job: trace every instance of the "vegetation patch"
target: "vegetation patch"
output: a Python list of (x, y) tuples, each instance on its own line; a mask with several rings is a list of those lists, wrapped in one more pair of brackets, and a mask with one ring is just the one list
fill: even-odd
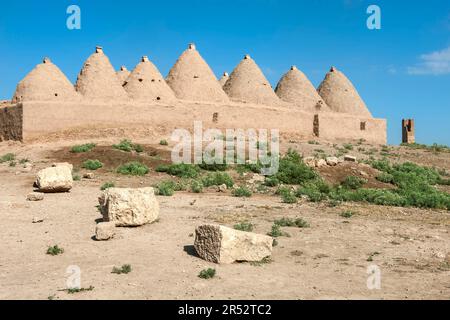
[(103, 184), (100, 189), (103, 191), (107, 190), (108, 189), (116, 187), (114, 186), (116, 185), (112, 182), (107, 182)]
[(208, 187), (225, 185), (229, 188), (231, 188), (234, 186), (234, 182), (230, 175), (226, 173), (218, 172), (214, 173), (212, 173), (202, 177), (202, 182), (205, 187)]
[(144, 150), (142, 146), (138, 144), (133, 143), (131, 140), (125, 139), (126, 140), (122, 140), (119, 144), (115, 145), (113, 145), (113, 148), (119, 150), (126, 152), (129, 152), (134, 151), (138, 153), (142, 153)]
[(246, 187), (244, 186), (240, 186), (232, 191), (232, 195), (235, 197), (246, 197), (248, 198), (252, 196), (252, 192)]
[(89, 144), (77, 145), (72, 147), (71, 149), (71, 153), (84, 153), (89, 152), (95, 148), (96, 146), (96, 144), (92, 143), (87, 143)]
[(247, 232), (252, 232), (254, 228), (254, 225), (252, 223), (248, 222), (241, 222), (243, 223), (236, 224), (234, 227), (235, 230)]
[(294, 219), (288, 218), (282, 218), (280, 219), (275, 221), (274, 224), (279, 226), (282, 227), (290, 227), (305, 228), (309, 228), (310, 226), (308, 222), (301, 218)]
[(200, 169), (196, 166), (182, 163), (182, 164), (161, 165), (156, 168), (156, 171), (162, 173), (166, 173), (173, 176), (184, 178), (197, 178), (199, 175)]
[(121, 166), (117, 169), (117, 173), (125, 175), (139, 176), (143, 176), (149, 173), (149, 168), (145, 165), (139, 162), (130, 162)]
[(83, 162), (82, 167), (88, 170), (95, 171), (103, 167), (103, 163), (98, 160), (92, 160), (90, 159)]
[(212, 268), (208, 268), (210, 269), (205, 269), (200, 272), (198, 276), (199, 278), (207, 280), (210, 279), (214, 278), (216, 275), (216, 270)]
[(52, 246), (47, 249), (47, 255), (56, 256), (64, 253), (64, 249), (59, 247), (58, 245), (54, 245), (56, 246)]
[(0, 163), (8, 162), (13, 161), (14, 161), (16, 157), (15, 154), (11, 153), (8, 153), (0, 157)]
[(113, 267), (112, 272), (114, 274), (119, 274), (117, 275), (125, 274), (129, 274), (132, 270), (132, 269), (131, 265), (127, 264), (126, 264), (119, 267)]

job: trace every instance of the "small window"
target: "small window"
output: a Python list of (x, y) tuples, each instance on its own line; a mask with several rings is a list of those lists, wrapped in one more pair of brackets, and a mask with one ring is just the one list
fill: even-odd
[(366, 122), (361, 122), (360, 127), (361, 131), (365, 131), (366, 129)]

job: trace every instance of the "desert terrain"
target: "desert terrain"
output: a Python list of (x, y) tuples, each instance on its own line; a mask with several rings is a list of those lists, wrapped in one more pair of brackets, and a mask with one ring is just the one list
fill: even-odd
[[(92, 299), (376, 299), (450, 299), (450, 215), (448, 209), (434, 209), (384, 206), (360, 202), (326, 200), (313, 202), (303, 196), (295, 203), (285, 203), (275, 187), (263, 186), (264, 178), (252, 172), (239, 172), (232, 167), (227, 170), (236, 185), (245, 186), (252, 191), (252, 197), (235, 197), (230, 190), (219, 192), (217, 186), (206, 188), (199, 194), (188, 189), (175, 192), (173, 196), (158, 196), (161, 212), (158, 222), (137, 228), (118, 228), (116, 236), (108, 241), (95, 241), (95, 227), (102, 217), (97, 207), (102, 185), (109, 182), (118, 187), (149, 187), (167, 180), (180, 181), (180, 179), (155, 170), (160, 164), (169, 164), (171, 146), (151, 137), (134, 141), (142, 146), (143, 152), (125, 152), (111, 147), (120, 142), (121, 138), (93, 139), (86, 141), (46, 141), (24, 144), (17, 142), (0, 142), (0, 155), (13, 154), (14, 158), (0, 164), (0, 210), (2, 231), (0, 235), (0, 299), (37, 299), (41, 300)], [(414, 162), (418, 165), (435, 168), (445, 176), (450, 172), (450, 154), (448, 150), (368, 145), (363, 142), (331, 143), (320, 141), (303, 142), (285, 139), (282, 143), (282, 153), (292, 148), (304, 157), (343, 156), (351, 153), (359, 162), (343, 162), (336, 166), (326, 166), (313, 169), (330, 185), (340, 184), (349, 176), (363, 176), (366, 188), (394, 189), (392, 185), (376, 180), (380, 172), (365, 164), (363, 160), (387, 158), (392, 163)], [(282, 218), (303, 219), (309, 227), (282, 227), (283, 236), (278, 237), (270, 260), (259, 263), (241, 263), (218, 265), (200, 259), (193, 248), (195, 228), (203, 224), (220, 224), (232, 228), (245, 222), (253, 224), (253, 232), (263, 234), (270, 232), (275, 221)], [(74, 165), (74, 187), (69, 193), (45, 194), (44, 201), (27, 201), (27, 196), (32, 190), (37, 172), (56, 162), (68, 162)], [(147, 165), (151, 171), (143, 176), (126, 176), (115, 172), (119, 166), (129, 161), (138, 161)], [(70, 274), (66, 273), (68, 266), (78, 266), (81, 271), (81, 286), (87, 290), (81, 292), (68, 292), (66, 282)], [(381, 273), (381, 289), (369, 291), (367, 268), (373, 265), (379, 266)], [(103, 167), (93, 172), (81, 167), (88, 158), (102, 161)], [(91, 151), (78, 153), (70, 152), (73, 146), (92, 142), (97, 145)], [(199, 277), (199, 273), (206, 268), (216, 268), (216, 276), (208, 281)], [(133, 269), (127, 274), (115, 274), (112, 269), (127, 264)], [(47, 254), (48, 248), (56, 245), (65, 252), (55, 256)], [(448, 184), (435, 187), (448, 194), (450, 190)], [(90, 171), (94, 177), (83, 178)], [(209, 174), (202, 169), (201, 175)]]

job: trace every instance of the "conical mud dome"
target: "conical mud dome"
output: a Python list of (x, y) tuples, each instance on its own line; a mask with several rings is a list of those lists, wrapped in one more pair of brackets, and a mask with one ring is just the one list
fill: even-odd
[(161, 74), (152, 62), (151, 63), (145, 55), (139, 64), (135, 68), (128, 78), (124, 86), (129, 95), (132, 99), (144, 101), (151, 101), (165, 103), (176, 101), (175, 95), (165, 81)]
[(228, 102), (229, 99), (221, 87), (216, 77), (211, 69), (198, 52), (193, 44), (190, 44), (188, 49), (182, 54), (176, 63), (171, 69), (167, 78), (167, 84), (171, 87), (177, 98), (186, 100), (210, 102)]
[(122, 66), (118, 72), (117, 70), (117, 77), (118, 77), (121, 84), (124, 85), (126, 81), (130, 75), (130, 71), (124, 66)]
[(87, 59), (78, 77), (76, 85), (76, 89), (86, 98), (94, 100), (99, 100), (111, 102), (114, 102), (128, 99), (127, 95), (120, 82), (113, 67), (108, 58), (103, 52), (102, 47), (97, 47), (96, 52)]
[(318, 92), (320, 95), (331, 109), (336, 112), (351, 114), (366, 117), (373, 117), (362, 99), (353, 85), (343, 73), (332, 67), (330, 71), (326, 76), (324, 80), (318, 88)]
[(284, 75), (279, 82), (275, 91), (279, 98), (287, 102), (294, 104), (302, 110), (308, 112), (317, 112), (330, 111), (330, 108), (325, 103), (318, 93), (313, 85), (305, 75), (305, 74), (296, 67), (292, 66), (289, 72)]
[(73, 85), (56, 65), (55, 65), (47, 58), (45, 58), (42, 64), (37, 65), (18, 85), (12, 100), (15, 103), (25, 101), (66, 101), (79, 100), (81, 97), (75, 90)]
[(222, 77), (219, 81), (220, 85), (223, 87), (228, 80), (229, 78), (229, 74), (226, 72), (224, 72)]
[(234, 70), (230, 76), (224, 87), (225, 92), (227, 93), (229, 97), (235, 100), (260, 104), (273, 105), (281, 102), (273, 90), (270, 84), (258, 66), (247, 54), (244, 59), (240, 63)]

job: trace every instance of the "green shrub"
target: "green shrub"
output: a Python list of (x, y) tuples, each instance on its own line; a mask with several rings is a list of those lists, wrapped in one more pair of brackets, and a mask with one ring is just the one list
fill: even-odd
[(300, 186), (296, 192), (296, 196), (299, 197), (304, 195), (307, 196), (309, 201), (314, 202), (320, 202), (326, 200), (331, 190), (330, 186), (320, 179), (316, 179), (303, 184), (304, 185)]
[(72, 147), (71, 150), (72, 153), (84, 153), (92, 151), (96, 146), (96, 144), (92, 143), (87, 143), (89, 144), (77, 145)]
[(198, 277), (202, 279), (210, 279), (214, 278), (216, 274), (216, 270), (211, 268), (203, 270), (199, 273)]
[(76, 173), (72, 174), (73, 181), (80, 181), (81, 180), (81, 176), (78, 174), (74, 174)]
[(104, 191), (110, 188), (114, 188), (115, 186), (116, 185), (112, 182), (107, 182), (103, 184), (100, 189), (103, 191)]
[(346, 218), (348, 219), (353, 217), (356, 214), (352, 211), (348, 211), (350, 210), (346, 211), (345, 211), (340, 214), (341, 217)]
[(392, 175), (388, 173), (384, 172), (382, 173), (376, 177), (377, 180), (384, 183), (393, 183), (394, 179), (393, 175)]
[(8, 162), (11, 161), (15, 160), (16, 157), (15, 154), (11, 153), (7, 153), (9, 154), (6, 154), (0, 157), (0, 163)]
[(280, 183), (280, 181), (274, 176), (268, 176), (270, 177), (266, 177), (264, 184), (265, 186), (270, 187), (275, 187), (279, 185)]
[(349, 151), (353, 150), (354, 148), (352, 144), (345, 144), (343, 145), (344, 149), (345, 149)]
[(345, 188), (355, 190), (360, 189), (366, 182), (367, 184), (367, 180), (364, 179), (359, 177), (353, 176), (349, 176), (340, 184)]
[(252, 196), (252, 192), (246, 187), (244, 186), (240, 186), (232, 191), (232, 195), (235, 197), (246, 197), (248, 198)]
[(169, 144), (167, 140), (161, 140), (159, 144), (162, 146), (168, 146)]
[(241, 222), (243, 223), (236, 224), (234, 227), (235, 231), (236, 230), (247, 232), (252, 232), (254, 228), (253, 224), (252, 224), (249, 222)]
[(290, 204), (294, 204), (298, 202), (296, 195), (295, 195), (291, 189), (287, 188), (280, 188), (278, 191), (278, 192), (281, 196), (283, 203)]
[(83, 293), (81, 292), (93, 291), (95, 288), (92, 286), (91, 286), (87, 288), (71, 288), (67, 289), (67, 293), (70, 294)]
[(113, 145), (113, 148), (119, 150), (127, 152), (135, 151), (139, 153), (143, 152), (144, 151), (142, 146), (138, 144), (135, 144), (131, 141), (127, 139), (123, 140), (118, 144), (116, 145)]
[(64, 253), (64, 249), (60, 248), (58, 245), (54, 245), (56, 246), (49, 247), (47, 251), (47, 254), (52, 256), (56, 256)]
[(117, 169), (117, 173), (125, 175), (139, 176), (143, 176), (149, 173), (149, 168), (145, 165), (139, 162), (130, 162), (121, 166)]
[(193, 180), (191, 184), (191, 191), (194, 193), (202, 193), (204, 187), (202, 182), (201, 181)]
[(285, 184), (292, 185), (299, 185), (306, 182), (317, 178), (318, 174), (304, 163), (302, 157), (295, 151), (289, 150), (287, 154), (280, 160), (279, 167), (279, 171), (275, 177), (281, 182)]
[(125, 274), (129, 274), (132, 270), (132, 269), (131, 265), (127, 264), (126, 264), (121, 267), (113, 267), (112, 272), (114, 274), (119, 274), (117, 275)]
[(205, 187), (220, 186), (225, 184), (228, 188), (232, 188), (234, 186), (234, 182), (230, 175), (226, 173), (216, 172), (217, 173), (212, 173), (202, 177), (202, 182)]
[(289, 218), (284, 218), (277, 220), (273, 223), (281, 227), (291, 227), (306, 228), (310, 227), (309, 223), (304, 220), (300, 218), (294, 219), (296, 220)]
[(200, 171), (198, 167), (193, 165), (187, 164), (181, 163), (183, 164), (160, 165), (156, 169), (157, 172), (166, 173), (170, 175), (179, 177), (184, 178), (192, 178), (194, 179), (198, 177)]
[(103, 167), (103, 163), (98, 160), (94, 160), (88, 159), (90, 160), (86, 160), (83, 164), (82, 167), (88, 170), (90, 170), (94, 171), (99, 169)]
[(173, 181), (163, 181), (159, 183), (156, 188), (156, 194), (161, 196), (165, 196), (169, 197), (174, 195), (176, 187), (176, 183)]
[(277, 224), (274, 224), (272, 227), (271, 231), (267, 234), (270, 236), (274, 238), (283, 237), (289, 237), (291, 236), (287, 233), (282, 231), (281, 226)]

